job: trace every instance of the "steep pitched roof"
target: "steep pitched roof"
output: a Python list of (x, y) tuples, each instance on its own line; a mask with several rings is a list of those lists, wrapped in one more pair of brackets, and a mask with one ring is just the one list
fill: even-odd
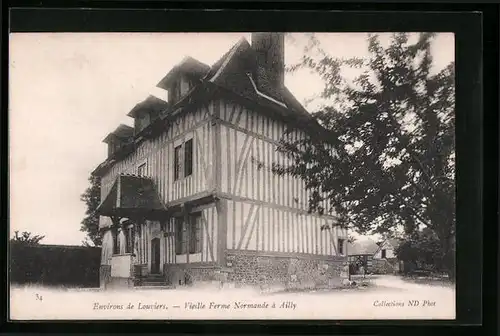
[[(196, 102), (201, 96), (202, 100), (210, 94), (212, 88), (217, 87), (235, 94), (267, 108), (272, 109), (282, 116), (289, 117), (294, 117), (299, 120), (298, 124), (303, 126), (311, 121), (313, 126), (317, 126), (308, 112), (285, 86), (276, 87), (271, 84), (262, 73), (258, 73), (256, 55), (246, 38), (242, 38), (234, 45), (215, 63), (211, 67), (191, 57), (186, 57), (177, 65), (158, 83), (157, 87), (168, 90), (170, 82), (181, 72), (197, 78), (198, 83), (194, 88), (177, 102), (165, 109), (166, 113), (158, 118), (160, 122), (180, 111), (182, 106)], [(149, 98), (136, 105), (128, 115), (132, 116), (146, 105), (153, 106), (161, 106), (155, 102), (156, 97)], [(100, 173), (115, 162), (111, 159), (105, 161), (95, 169), (93, 173)], [(159, 123), (152, 123), (150, 127), (154, 127)]]
[(152, 95), (149, 95), (146, 99), (139, 103), (134, 106), (134, 107), (127, 115), (131, 117), (135, 117), (138, 114), (143, 111), (149, 111), (158, 114), (162, 111), (168, 108), (168, 103), (159, 98)]
[(105, 139), (103, 139), (103, 142), (107, 143), (108, 142), (112, 139), (114, 138), (118, 138), (122, 140), (126, 140), (134, 135), (134, 128), (124, 124), (120, 124), (114, 131), (107, 135)]
[(212, 66), (211, 70), (207, 74), (204, 79), (225, 88), (253, 101), (275, 105), (288, 110), (292, 114), (310, 117), (306, 109), (300, 104), (289, 90), (285, 87), (278, 87), (271, 85), (270, 81), (264, 76), (257, 76), (257, 71), (256, 56), (252, 47), (246, 39), (242, 38)]
[(187, 55), (182, 61), (169, 71), (165, 77), (161, 79), (159, 83), (155, 86), (167, 90), (170, 82), (179, 72), (183, 72), (195, 78), (200, 79), (210, 70), (210, 66), (199, 61)]

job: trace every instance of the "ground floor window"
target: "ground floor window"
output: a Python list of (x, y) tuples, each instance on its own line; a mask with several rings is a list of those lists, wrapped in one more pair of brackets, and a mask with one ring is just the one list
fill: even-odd
[(187, 218), (183, 217), (177, 217), (175, 220), (175, 237), (176, 255), (201, 253), (202, 247), (202, 218), (201, 213), (192, 213)]
[(344, 253), (344, 239), (338, 239), (338, 251), (340, 255), (343, 255)]

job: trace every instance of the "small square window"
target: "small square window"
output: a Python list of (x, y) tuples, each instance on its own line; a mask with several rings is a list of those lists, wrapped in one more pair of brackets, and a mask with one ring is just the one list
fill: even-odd
[(142, 176), (146, 175), (146, 163), (142, 163), (144, 164), (139, 165), (137, 172), (137, 174), (140, 176)]

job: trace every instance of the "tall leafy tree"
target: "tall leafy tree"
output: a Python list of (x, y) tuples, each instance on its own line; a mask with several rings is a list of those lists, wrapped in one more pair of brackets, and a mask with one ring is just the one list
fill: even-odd
[[(325, 102), (314, 115), (310, 127), (316, 129), (303, 139), (295, 140), (285, 136), (279, 150), (291, 158), (293, 166), (273, 166), (277, 174), (288, 174), (302, 178), (311, 192), (310, 211), (335, 212), (341, 224), (351, 227), (361, 233), (389, 234), (402, 227), (408, 236), (424, 227), (433, 231), (438, 238), (441, 255), (451, 275), (454, 269), (455, 199), (454, 92), (454, 64), (452, 63), (437, 73), (432, 72), (431, 42), (434, 34), (420, 34), (417, 41), (410, 43), (408, 33), (393, 34), (388, 46), (384, 47), (376, 34), (368, 37), (369, 56), (365, 58), (339, 59), (328, 55), (313, 35), (307, 51), (300, 63), (291, 67), (291, 71), (303, 68), (310, 69), (323, 79), (324, 88), (319, 97)], [(353, 80), (342, 76), (346, 68), (359, 73)], [(332, 208), (325, 209), (323, 200), (328, 200)]]
[(82, 221), (80, 231), (87, 233), (86, 240), (82, 243), (87, 246), (101, 246), (102, 242), (101, 237), (99, 233), (99, 216), (95, 212), (100, 203), (100, 178), (92, 174), (91, 175), (88, 180), (89, 180), (90, 185), (81, 196), (81, 200), (86, 204), (87, 208), (85, 213), (85, 217)]

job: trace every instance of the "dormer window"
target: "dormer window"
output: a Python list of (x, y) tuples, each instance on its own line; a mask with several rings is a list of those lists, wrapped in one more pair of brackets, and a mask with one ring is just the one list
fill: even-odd
[(174, 81), (173, 81), (169, 90), (169, 98), (168, 96), (169, 103), (173, 103), (172, 104), (176, 102), (180, 99), (181, 95), (181, 85), (180, 80), (176, 80)]
[(133, 133), (134, 131), (132, 127), (125, 125), (121, 124), (116, 130), (108, 135), (103, 141), (108, 144), (108, 158), (120, 150), (124, 146), (128, 145), (133, 137)]
[(135, 134), (139, 133), (147, 127), (158, 118), (164, 110), (168, 108), (168, 103), (163, 100), (152, 95), (149, 95), (145, 100), (135, 106), (127, 115), (134, 118), (134, 124)]
[(157, 85), (157, 87), (168, 91), (168, 102), (173, 105), (177, 102), (192, 89), (192, 87), (204, 77), (210, 69), (209, 66), (190, 57), (186, 57), (170, 71), (166, 75)]
[(148, 126), (150, 123), (151, 119), (149, 113), (142, 113), (135, 118), (135, 127), (136, 133), (138, 133)]

